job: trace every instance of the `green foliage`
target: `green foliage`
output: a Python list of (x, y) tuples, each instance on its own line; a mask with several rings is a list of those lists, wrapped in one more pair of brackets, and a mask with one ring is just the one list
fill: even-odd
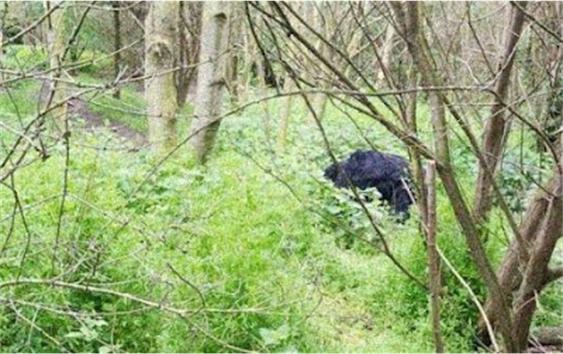
[(2, 67), (12, 70), (21, 71), (37, 70), (46, 69), (48, 66), (48, 55), (44, 48), (21, 44), (13, 44), (5, 47), (2, 62)]
[[(129, 152), (131, 145), (101, 126), (93, 133), (85, 131), (82, 120), (74, 119), (70, 146), (69, 181), (60, 236), (57, 242), (65, 148), (61, 143), (52, 150), (50, 158), (16, 172), (16, 184), (29, 229), (16, 216), (10, 240), (1, 239), (0, 282), (13, 280), (21, 268), (20, 279), (57, 277), (66, 283), (85, 282), (164, 305), (162, 310), (113, 294), (43, 285), (26, 285), (2, 288), (1, 299), (18, 299), (0, 308), (0, 351), (11, 351), (164, 352), (269, 351), (357, 351), (366, 352), (429, 351), (433, 350), (427, 292), (400, 272), (377, 248), (382, 242), (350, 195), (323, 180), (322, 171), (330, 163), (319, 131), (299, 104), (294, 107), (285, 153), (274, 153), (278, 102), (272, 100), (267, 108), (255, 106), (223, 122), (217, 146), (205, 167), (185, 159), (184, 148), (155, 171), (156, 158), (145, 151)], [(394, 138), (364, 117), (329, 104), (323, 125), (338, 158), (370, 143), (383, 150), (407, 155)], [(442, 328), (448, 351), (472, 351), (477, 311), (468, 294), (451, 273), (444, 268)], [(415, 210), (406, 224), (395, 224), (385, 209), (372, 202), (368, 207), (396, 258), (419, 280), (427, 282), (426, 252)], [(482, 282), (472, 264), (464, 240), (443, 190), (438, 188), (439, 247), (483, 301), (485, 296)], [(119, 101), (107, 95), (91, 97), (89, 109), (105, 121), (122, 123), (141, 133), (146, 131), (145, 118), (139, 115), (145, 105), (141, 94), (134, 86), (126, 86)], [(0, 91), (0, 112), (4, 122), (18, 126), (18, 114), (26, 123), (36, 112), (25, 99), (39, 90), (36, 84), (26, 81), (12, 89), (12, 99)], [(466, 195), (470, 195), (475, 162), (464, 145), (453, 144), (456, 169)], [(505, 247), (502, 219), (495, 212), (487, 227), (491, 236), (486, 251), (498, 263)], [(14, 199), (10, 189), (0, 187), (0, 235), (10, 235)], [(557, 289), (548, 290), (538, 321), (556, 324)], [(191, 106), (181, 111), (180, 139), (186, 136)], [(7, 143), (14, 139), (12, 133), (0, 130), (0, 138)], [(83, 74), (78, 79), (86, 84), (100, 81)], [(183, 316), (171, 313), (170, 308), (194, 311)], [(425, 130), (427, 107), (419, 107)], [(31, 250), (23, 257), (27, 241)]]
[(79, 66), (79, 71), (83, 73), (97, 77), (107, 77), (110, 72), (111, 74), (112, 66), (112, 57), (106, 53), (93, 51), (94, 50), (84, 50), (76, 54), (76, 57), (72, 58), (72, 62)]

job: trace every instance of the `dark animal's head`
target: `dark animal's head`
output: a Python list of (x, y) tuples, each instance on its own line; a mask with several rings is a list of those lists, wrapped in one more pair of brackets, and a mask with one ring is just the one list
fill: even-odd
[(332, 181), (333, 182), (335, 182), (338, 175), (338, 166), (337, 164), (333, 164), (324, 170), (324, 177)]
[(331, 165), (325, 169), (324, 173), (324, 177), (330, 180), (339, 188), (346, 188), (350, 186), (350, 180), (351, 176), (348, 174), (349, 170), (348, 172), (344, 163), (339, 162)]

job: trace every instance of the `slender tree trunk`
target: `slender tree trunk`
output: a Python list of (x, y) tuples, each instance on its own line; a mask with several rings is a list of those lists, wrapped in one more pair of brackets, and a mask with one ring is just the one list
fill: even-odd
[[(563, 212), (563, 199), (562, 195), (563, 175), (563, 145), (561, 145), (560, 167), (555, 169), (553, 176), (543, 188), (539, 189), (529, 205), (519, 229), (524, 241), (523, 245), (515, 240), (513, 240), (502, 262), (498, 272), (499, 282), (506, 292), (514, 295), (513, 307), (515, 312), (513, 336), (520, 350), (526, 349), (532, 319), (536, 308), (537, 297), (545, 286), (554, 280), (549, 277), (550, 271), (547, 264), (551, 258), (557, 240), (563, 236), (563, 228), (561, 224)], [(486, 313), (489, 323), (496, 324), (501, 316), (496, 310), (496, 302), (489, 297), (486, 303)], [(479, 325), (479, 336), (486, 342), (488, 338), (486, 332), (484, 320), (482, 318)], [(563, 24), (560, 29), (563, 35)], [(562, 138), (559, 144), (563, 144)]]
[[(412, 161), (412, 170), (417, 188), (417, 192), (416, 201), (422, 217), (424, 220), (427, 207), (426, 193), (428, 193), (424, 187), (424, 174), (422, 160), (421, 156), (415, 148), (409, 147), (408, 149), (411, 161)], [(405, 115), (404, 121), (408, 124), (407, 130), (415, 137), (418, 133), (417, 108), (417, 92), (415, 91), (407, 95)], [(412, 64), (408, 74), (411, 88), (416, 88), (418, 85), (418, 74), (415, 65)]]
[(201, 27), (200, 21), (201, 19), (201, 3), (191, 3), (180, 0), (179, 5), (177, 48), (178, 46), (177, 62), (180, 67), (175, 75), (176, 81), (178, 106), (183, 107), (189, 98), (190, 90), (193, 87), (196, 70), (193, 66), (198, 61), (199, 43), (199, 31)]
[[(261, 108), (263, 109), (263, 113), (261, 116), (266, 141), (271, 142), (272, 134), (271, 120), (270, 101), (266, 100), (260, 104)], [(256, 86), (258, 94), (259, 95), (265, 96), (268, 90), (268, 80), (264, 79), (264, 80), (259, 79)], [(259, 72), (268, 72), (264, 61), (258, 63), (258, 68)], [(263, 77), (266, 78), (266, 76)]]
[[(122, 46), (121, 41), (121, 33), (120, 10), (120, 1), (112, 1), (113, 14), (114, 36), (114, 49), (115, 53), (113, 59), (114, 78), (118, 79), (117, 78), (120, 72), (121, 54), (120, 50)], [(116, 87), (112, 97), (119, 99), (120, 97), (120, 91), (119, 87)]]
[[(475, 218), (479, 222), (486, 220), (487, 215), (491, 207), (492, 197), (491, 192), (492, 182), (490, 176), (484, 169), (488, 167), (494, 174), (500, 161), (505, 141), (509, 132), (509, 124), (505, 116), (502, 102), (506, 101), (515, 54), (516, 46), (522, 32), (525, 16), (522, 12), (513, 7), (511, 21), (509, 28), (505, 36), (504, 52), (503, 57), (499, 64), (500, 71), (495, 86), (494, 90), (496, 94), (491, 111), (491, 115), (485, 126), (482, 145), (482, 149), (487, 167), (480, 164), (476, 183), (474, 213)], [(518, 4), (522, 7), (526, 6), (525, 1)]]
[(186, 95), (182, 96), (184, 101), (188, 98), (191, 102), (195, 101), (195, 90), (197, 86), (197, 65), (199, 58), (199, 54), (201, 34), (201, 26), (203, 6), (203, 2), (184, 2), (186, 9), (180, 14), (184, 16), (183, 21), (188, 21), (188, 25), (184, 25), (186, 32), (189, 36), (186, 45), (185, 59), (186, 64), (191, 67), (185, 69), (185, 87)]
[[(554, 56), (554, 61), (548, 66), (551, 68), (550, 81), (550, 93), (547, 98), (547, 111), (544, 118), (541, 123), (542, 128), (546, 134), (551, 143), (555, 143), (557, 139), (557, 131), (563, 123), (563, 79), (562, 75), (563, 65), (563, 46), (560, 42), (557, 48), (557, 52)], [(563, 4), (557, 2), (553, 4), (554, 16), (559, 22), (559, 35), (563, 37)], [(547, 150), (546, 143), (542, 139), (538, 139), (541, 153)], [(540, 118), (540, 113), (535, 116)], [(538, 103), (537, 107), (542, 107)], [(553, 56), (547, 53), (545, 55)]]
[[(533, 198), (525, 214), (524, 219), (519, 227), (519, 232), (523, 237), (525, 245), (535, 245), (539, 237), (540, 231), (546, 222), (545, 216), (549, 214), (550, 202), (551, 196), (556, 195), (558, 187), (557, 171), (553, 178), (545, 185), (543, 189), (539, 189)], [(500, 286), (503, 288), (506, 294), (511, 294), (520, 288), (523, 280), (523, 276), (530, 261), (529, 257), (525, 257), (521, 250), (521, 246), (515, 238), (506, 253), (497, 272)], [(498, 312), (498, 304), (494, 299), (489, 296), (485, 305), (485, 312), (488, 320), (494, 328), (502, 315)], [(489, 340), (485, 322), (482, 318), (479, 323), (478, 330), (479, 336), (484, 343), (488, 343)], [(519, 333), (522, 333), (522, 329), (523, 325), (515, 323), (514, 326), (520, 328)], [(533, 252), (528, 248), (526, 253)]]
[(187, 97), (188, 89), (186, 70), (184, 67), (187, 65), (187, 58), (186, 54), (187, 50), (187, 41), (185, 27), (185, 21), (184, 17), (185, 11), (185, 2), (180, 0), (178, 8), (178, 30), (177, 43), (178, 47), (177, 52), (177, 64), (180, 66), (179, 70), (175, 73), (175, 77), (177, 93), (177, 99), (178, 107), (184, 107)]
[[(3, 14), (0, 18), (0, 28), (6, 28), (6, 20), (9, 10), (9, 3), (7, 2), (3, 2), (2, 7), (3, 5)], [(2, 61), (3, 49), (4, 31), (0, 29), (0, 64)], [(3, 73), (0, 73), (0, 78), (3, 78)]]
[[(277, 141), (277, 150), (278, 154), (283, 153), (286, 144), (292, 105), (293, 105), (294, 97), (293, 95), (289, 95), (282, 99), (280, 119)], [(288, 92), (294, 89), (293, 80), (287, 79), (284, 84), (284, 92)]]
[(232, 104), (236, 106), (238, 105), (240, 101), (239, 94), (240, 90), (239, 75), (239, 57), (238, 53), (233, 53), (230, 57), (228, 68), (228, 72), (227, 77), (229, 81), (230, 93), (230, 99)]
[(254, 77), (253, 68), (253, 61), (255, 57), (256, 49), (255, 50), (256, 45), (249, 28), (250, 26), (246, 25), (244, 28), (243, 48), (242, 59), (243, 61), (242, 66), (244, 69), (244, 81), (241, 94), (240, 92), (239, 99), (241, 102), (245, 102), (248, 98), (252, 91), (252, 81)]
[[(324, 24), (321, 18), (321, 13), (325, 8), (323, 2), (310, 2), (304, 4), (310, 4), (309, 6), (305, 5), (306, 12), (308, 16), (308, 22), (312, 24), (325, 38), (329, 37), (331, 33), (335, 31), (336, 25), (332, 23), (332, 15), (330, 18), (325, 18)], [(318, 119), (322, 121), (325, 115), (328, 98), (326, 94), (322, 93), (314, 94), (310, 99), (312, 102), (312, 106), (316, 113)], [(327, 56), (329, 49), (327, 45), (318, 39), (316, 47), (323, 56)], [(328, 84), (321, 80), (317, 88), (322, 89), (328, 89)], [(314, 118), (311, 113), (309, 120), (314, 122)], [(312, 63), (309, 67), (315, 67)]]
[(232, 4), (230, 10), (227, 41), (230, 47), (230, 52), (228, 56), (226, 67), (226, 85), (229, 92), (231, 105), (232, 103), (235, 107), (239, 104), (240, 100), (239, 94), (240, 90), (240, 77), (239, 73), (240, 57), (240, 46), (242, 34), (241, 30), (240, 30), (243, 25), (244, 3), (239, 4)]
[(145, 49), (136, 51), (139, 57), (134, 59), (131, 70), (134, 77), (139, 77), (146, 73), (145, 69), (145, 65), (146, 57), (145, 59), (146, 45), (146, 37), (147, 35), (146, 28), (143, 29), (141, 24), (146, 24), (146, 22), (150, 7), (150, 1), (139, 1), (135, 5), (128, 7), (128, 12), (131, 17), (135, 19), (134, 22), (136, 22), (137, 26), (141, 27), (141, 31), (145, 33), (140, 38), (139, 48)]
[(199, 162), (204, 163), (214, 143), (215, 137), (220, 125), (218, 118), (220, 114), (225, 83), (225, 72), (227, 41), (228, 20), (230, 3), (224, 2), (205, 2), (203, 10), (200, 55), (194, 116), (191, 125), (192, 138), (191, 143)]
[[(3, 53), (3, 33), (4, 32), (0, 31), (0, 62), (2, 62), (3, 58), (2, 59)], [(0, 73), (1, 76), (0, 77), (3, 78), (3, 73)], [(2, 22), (0, 25), (3, 27), (4, 25)]]
[(385, 70), (390, 71), (390, 65), (392, 58), (392, 51), (394, 46), (395, 36), (395, 30), (392, 24), (388, 24), (386, 31), (382, 54), (381, 57), (382, 60), (381, 65), (378, 71), (377, 80), (378, 85), (385, 82)]
[(440, 353), (444, 352), (444, 344), (442, 338), (440, 324), (440, 301), (441, 281), (440, 258), (437, 249), (437, 239), (436, 241), (437, 225), (435, 174), (436, 165), (434, 161), (430, 161), (427, 168), (425, 182), (426, 186), (427, 204), (425, 221), (426, 227), (427, 249), (427, 255), (429, 271), (429, 284), (431, 304), (432, 328), (436, 352)]
[(554, 251), (558, 239), (562, 236), (563, 204), (563, 199), (561, 195), (563, 175), (559, 175), (558, 187), (554, 195), (550, 198), (550, 202), (545, 220), (539, 232), (538, 238), (534, 244), (530, 258), (526, 266), (521, 285), (515, 297), (514, 306), (514, 310), (513, 337), (517, 346), (517, 351), (524, 351), (527, 347), (529, 333), (532, 320), (536, 308), (537, 298), (543, 289), (548, 283), (548, 278), (549, 270), (548, 265)]
[(146, 31), (145, 50), (145, 73), (147, 77), (145, 81), (145, 96), (148, 104), (147, 111), (149, 126), (149, 139), (154, 152), (164, 152), (176, 146), (176, 126), (177, 94), (173, 69), (175, 65), (175, 51), (177, 30), (178, 2), (169, 1), (151, 3), (149, 11), (145, 24)]
[[(54, 104), (61, 104), (50, 111), (53, 118), (55, 127), (61, 132), (64, 133), (68, 114), (68, 110), (67, 103), (61, 103), (66, 97), (66, 85), (56, 79), (61, 77), (64, 71), (63, 67), (63, 54), (65, 50), (65, 33), (64, 18), (65, 8), (64, 6), (50, 13), (47, 24), (48, 27), (47, 36), (50, 66), (51, 70), (50, 91), (46, 104), (45, 109), (50, 109)], [(49, 11), (52, 2), (45, 1), (46, 11)]]
[[(469, 249), (474, 262), (487, 287), (489, 293), (496, 301), (504, 319), (500, 324), (500, 329), (507, 351), (513, 351), (511, 312), (504, 291), (500, 286), (491, 264), (486, 254), (480, 239), (480, 233), (465, 201), (454, 175), (449, 149), (448, 130), (444, 107), (443, 99), (438, 92), (429, 92), (429, 98), (431, 110), (431, 118), (434, 134), (437, 163), (437, 171), (450, 200), (457, 220), (463, 231)], [(401, 4), (391, 2), (397, 20), (401, 26), (401, 30), (405, 36), (409, 51), (425, 84), (438, 87), (441, 83), (436, 74), (437, 70), (432, 66), (428, 51), (428, 46), (425, 36), (419, 31), (418, 8), (418, 3), (412, 2), (406, 4), (407, 13), (403, 11)]]
[[(312, 103), (314, 108), (317, 113), (317, 115), (318, 119), (322, 121), (325, 115), (328, 102), (328, 98), (326, 94), (317, 94), (314, 98)], [(326, 89), (327, 87), (323, 85), (323, 86), (320, 87)]]

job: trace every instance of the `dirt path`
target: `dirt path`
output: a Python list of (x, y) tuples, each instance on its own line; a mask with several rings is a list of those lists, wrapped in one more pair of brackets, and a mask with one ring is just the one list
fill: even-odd
[[(133, 144), (134, 146), (134, 150), (138, 150), (148, 145), (148, 140), (146, 136), (139, 132), (122, 123), (111, 120), (98, 115), (90, 110), (88, 106), (88, 102), (80, 98), (74, 98), (68, 101), (69, 114), (72, 119), (78, 118), (85, 121), (85, 129), (92, 131), (102, 128), (106, 128), (113, 132), (116, 136), (120, 137), (124, 140)], [(43, 80), (38, 93), (38, 99), (41, 102), (45, 102), (49, 93), (49, 86), (46, 80)]]
[(111, 130), (116, 135), (124, 139), (125, 140), (133, 143), (136, 149), (146, 146), (148, 142), (146, 136), (122, 123), (113, 121), (109, 119), (106, 119), (92, 112), (88, 107), (88, 103), (80, 98), (76, 98), (69, 101), (69, 112), (72, 117), (79, 117), (86, 121), (86, 129), (93, 131), (100, 128), (106, 128)]

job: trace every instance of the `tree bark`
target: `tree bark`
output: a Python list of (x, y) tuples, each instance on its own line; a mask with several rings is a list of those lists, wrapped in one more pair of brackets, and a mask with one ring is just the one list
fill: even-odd
[[(529, 259), (522, 259), (521, 252), (519, 254), (520, 263), (525, 265), (519, 288), (515, 295), (514, 308), (515, 309), (513, 335), (520, 351), (527, 348), (529, 333), (539, 294), (550, 283), (559, 278), (552, 276), (554, 272), (548, 267), (558, 241), (563, 235), (563, 123), (561, 123), (559, 133), (559, 165), (555, 167), (555, 172), (549, 186), (550, 190), (544, 194), (548, 204), (542, 214), (537, 216), (539, 231), (533, 230), (534, 236), (527, 236), (528, 239), (535, 238)], [(516, 274), (513, 278), (519, 279)]]
[(200, 54), (198, 73), (196, 98), (194, 115), (191, 125), (191, 131), (192, 137), (191, 144), (199, 162), (204, 163), (213, 146), (220, 123), (218, 117), (221, 111), (222, 99), (225, 83), (225, 72), (227, 41), (227, 25), (230, 4), (226, 2), (206, 2), (203, 6), (203, 15)]
[[(64, 18), (65, 8), (64, 6), (50, 13), (47, 25), (48, 25), (47, 38), (49, 53), (49, 59), (51, 72), (50, 79), (50, 93), (44, 108), (46, 111), (52, 105), (60, 103), (66, 98), (66, 85), (56, 80), (62, 76), (64, 69), (62, 68), (63, 62), (63, 56), (65, 49), (65, 33)], [(54, 125), (59, 132), (64, 132), (68, 114), (68, 107), (66, 102), (52, 109), (50, 115), (53, 119)], [(50, 2), (46, 1), (46, 11), (49, 11)]]
[(549, 272), (548, 265), (556, 246), (557, 240), (562, 236), (563, 216), (563, 198), (561, 198), (561, 177), (555, 194), (551, 198), (544, 224), (540, 231), (524, 273), (522, 283), (516, 295), (514, 303), (514, 308), (513, 337), (517, 346), (517, 351), (524, 351), (527, 347), (529, 332), (534, 312), (535, 312), (537, 301), (536, 299), (547, 284), (547, 276)]
[[(3, 58), (2, 59), (3, 53), (3, 42), (4, 40), (3, 35), (3, 31), (0, 31), (0, 62), (2, 62)], [(1, 26), (4, 27), (4, 21), (1, 22), (3, 23), (0, 23)], [(4, 73), (0, 74), (0, 79), (1, 77), (3, 81), (3, 74)]]
[[(425, 222), (427, 206), (426, 194), (427, 192), (424, 186), (424, 173), (422, 159), (418, 151), (414, 148), (408, 147), (412, 168), (412, 172), (416, 183), (417, 189), (416, 202), (420, 211), (423, 222)], [(406, 96), (406, 105), (404, 121), (406, 122), (408, 131), (415, 137), (418, 133), (417, 108), (417, 92), (414, 91)], [(418, 74), (415, 65), (412, 64), (408, 74), (411, 88), (416, 88), (418, 85)]]
[[(324, 37), (333, 37), (336, 25), (333, 16), (327, 16), (324, 21), (321, 21), (321, 11), (323, 11), (323, 2), (303, 2), (307, 21), (312, 24), (313, 28), (317, 29)], [(327, 95), (323, 93), (318, 93), (313, 95), (309, 95), (313, 109), (314, 109), (319, 120), (323, 120), (326, 110), (328, 99)], [(318, 40), (316, 46), (317, 50), (324, 56), (328, 56), (330, 48), (320, 40)], [(329, 89), (328, 84), (323, 81), (317, 82), (317, 88), (322, 89)], [(308, 79), (312, 81), (317, 81), (311, 73), (307, 73)], [(309, 114), (308, 120), (312, 122), (314, 121), (313, 115)], [(311, 62), (308, 67), (313, 68), (316, 66)]]
[(193, 100), (191, 96), (192, 90), (194, 86), (197, 70), (196, 66), (199, 55), (202, 6), (202, 2), (190, 2), (180, 1), (179, 5), (178, 28), (178, 50), (177, 61), (179, 68), (175, 75), (176, 81), (178, 106), (183, 107), (188, 99)]
[[(519, 312), (518, 297), (525, 298), (526, 294), (522, 289), (527, 288), (529, 292), (531, 288), (536, 296), (546, 284), (533, 283), (530, 277), (539, 271), (538, 281), (543, 279), (546, 283), (550, 281), (549, 277), (545, 278), (548, 271), (540, 262), (537, 257), (538, 252), (536, 248), (542, 252), (542, 256), (548, 261), (552, 257), (549, 253), (550, 245), (540, 239), (552, 240), (553, 237), (561, 237), (563, 233), (560, 225), (555, 224), (558, 218), (560, 224), (562, 212), (556, 209), (561, 207), (561, 185), (563, 178), (557, 168), (554, 175), (544, 187), (536, 192), (525, 214), (524, 220), (519, 227), (519, 231), (523, 238), (526, 246), (526, 252), (522, 252), (520, 243), (514, 238), (511, 243), (498, 270), (499, 283), (507, 294), (516, 293), (513, 307)], [(530, 321), (535, 307), (525, 306), (526, 311), (515, 318), (515, 331), (514, 335), (518, 340), (520, 345), (529, 328)], [(498, 311), (497, 303), (489, 296), (485, 306), (485, 312), (490, 323), (495, 326), (501, 317)], [(478, 333), (483, 342), (488, 343), (488, 336), (484, 321), (481, 318)], [(526, 274), (530, 274), (526, 286), (523, 285)], [(525, 254), (530, 254), (527, 258)]]
[(237, 106), (240, 102), (240, 98), (239, 96), (241, 84), (239, 67), (240, 63), (241, 50), (239, 49), (242, 45), (242, 38), (243, 34), (240, 29), (243, 25), (244, 7), (244, 3), (231, 5), (229, 17), (227, 42), (230, 47), (230, 52), (228, 56), (226, 67), (226, 85), (229, 93), (231, 105)]
[(395, 30), (392, 24), (388, 24), (385, 35), (385, 40), (383, 45), (383, 49), (381, 57), (382, 61), (380, 67), (378, 71), (377, 81), (378, 85), (380, 85), (385, 82), (385, 70), (390, 71), (390, 66), (392, 55), (392, 51), (394, 46), (395, 36)]
[[(550, 93), (547, 99), (547, 111), (544, 119), (542, 119), (541, 125), (551, 143), (557, 142), (557, 132), (563, 123), (563, 79), (562, 75), (563, 65), (563, 45), (560, 43), (557, 47), (557, 51), (555, 55), (545, 54), (550, 57), (554, 57), (553, 63), (549, 63), (549, 67), (552, 68), (550, 76)], [(559, 2), (553, 4), (554, 16), (559, 21), (559, 35), (563, 39), (563, 4)], [(538, 139), (539, 146), (541, 146), (540, 152), (547, 151), (546, 143), (542, 139)]]
[[(120, 9), (120, 1), (112, 1), (113, 14), (114, 36), (114, 52), (113, 60), (114, 78), (117, 79), (120, 72), (121, 54), (120, 50), (122, 45), (121, 42), (121, 32)], [(116, 87), (112, 97), (119, 99), (120, 97), (120, 91), (119, 87)]]
[[(563, 179), (562, 173), (563, 165), (559, 169), (555, 168), (554, 175), (544, 187), (537, 192), (526, 211), (524, 219), (519, 228), (519, 232), (524, 240), (524, 246), (516, 240), (513, 240), (502, 262), (498, 272), (499, 281), (502, 287), (510, 294), (514, 293), (514, 301), (513, 306), (515, 310), (513, 335), (518, 346), (522, 349), (526, 347), (533, 314), (535, 310), (536, 300), (535, 298), (548, 283), (553, 280), (548, 276), (550, 272), (545, 262), (549, 262), (553, 249), (550, 243), (561, 237), (563, 233), (561, 222), (562, 209), (561, 186)], [(496, 303), (489, 297), (486, 304), (486, 313), (489, 320), (493, 325), (497, 323), (500, 316), (496, 310)], [(482, 318), (479, 324), (479, 336), (486, 342), (488, 338)], [(560, 151), (563, 152), (563, 145)]]
[[(505, 35), (503, 56), (499, 64), (500, 71), (494, 89), (496, 95), (492, 106), (489, 120), (487, 120), (483, 136), (482, 149), (485, 161), (487, 166), (479, 165), (478, 175), (476, 183), (475, 195), (474, 214), (476, 221), (480, 223), (486, 220), (492, 201), (491, 189), (492, 185), (491, 176), (484, 169), (488, 167), (494, 176), (501, 157), (505, 141), (509, 132), (509, 124), (505, 117), (503, 101), (506, 101), (515, 54), (516, 46), (522, 32), (525, 18), (524, 14), (513, 7), (510, 26)], [(519, 4), (524, 8), (527, 4), (523, 2)]]
[(149, 141), (152, 145), (153, 151), (161, 153), (172, 149), (176, 144), (176, 126), (177, 94), (173, 69), (175, 65), (175, 50), (177, 30), (177, 21), (179, 2), (152, 2), (145, 24), (146, 31), (145, 52), (145, 73), (147, 77), (145, 81), (145, 96), (148, 104), (147, 111), (149, 126)]
[(427, 205), (425, 218), (427, 246), (427, 256), (429, 272), (429, 285), (431, 301), (431, 306), (432, 328), (436, 352), (440, 353), (444, 352), (444, 344), (442, 338), (440, 324), (440, 296), (441, 284), (440, 257), (437, 250), (437, 242), (436, 238), (437, 228), (436, 195), (435, 183), (436, 185), (435, 174), (436, 166), (434, 161), (430, 161), (427, 168), (426, 173), (425, 180), (427, 200)]
[[(510, 311), (504, 291), (500, 286), (491, 264), (484, 250), (480, 237), (480, 233), (466, 203), (463, 198), (460, 188), (454, 175), (449, 149), (448, 132), (443, 100), (439, 92), (429, 92), (429, 98), (431, 110), (431, 117), (437, 160), (437, 170), (446, 192), (451, 202), (456, 218), (462, 229), (473, 260), (484, 282), (491, 297), (495, 299), (500, 312), (505, 320), (500, 323), (500, 330), (507, 351), (513, 351), (512, 330)], [(401, 4), (390, 2), (406, 40), (409, 51), (425, 84), (433, 86), (440, 86), (441, 82), (436, 76), (437, 71), (431, 63), (428, 52), (428, 45), (425, 37), (419, 30), (418, 11), (418, 3), (412, 2), (406, 4), (407, 12), (403, 11)]]
[(175, 74), (175, 82), (176, 86), (178, 107), (182, 107), (185, 105), (189, 88), (188, 83), (185, 66), (187, 66), (187, 38), (185, 28), (185, 21), (184, 17), (185, 13), (185, 2), (180, 0), (178, 10), (178, 19), (177, 52), (177, 63), (180, 68)]
[[(530, 245), (534, 243), (537, 236), (537, 232), (540, 228), (548, 209), (549, 203), (549, 196), (555, 193), (557, 185), (557, 181), (554, 176), (547, 184), (544, 190), (539, 190), (534, 197), (527, 210), (523, 221), (520, 226), (520, 232), (524, 239), (526, 245)], [(498, 274), (500, 285), (508, 291), (518, 288), (521, 281), (521, 268), (518, 264), (525, 264), (529, 261), (523, 257), (519, 249), (520, 245), (517, 240), (513, 240), (501, 264)], [(491, 313), (488, 318), (491, 319)]]

